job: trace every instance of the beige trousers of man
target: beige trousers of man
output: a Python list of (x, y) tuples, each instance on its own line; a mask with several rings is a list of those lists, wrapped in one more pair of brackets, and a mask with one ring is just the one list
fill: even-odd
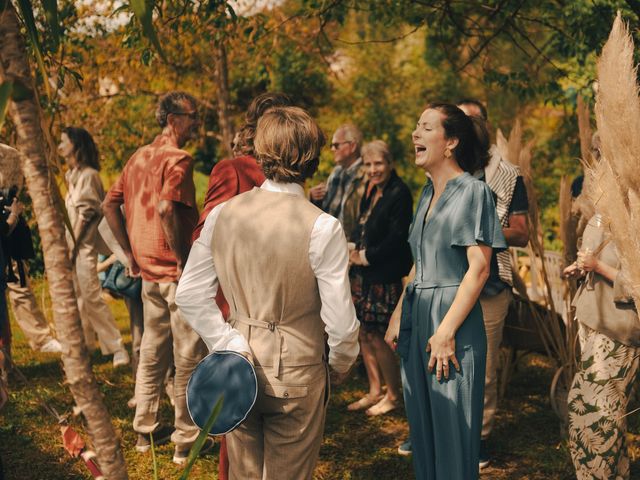
[(172, 436), (173, 444), (182, 447), (191, 447), (200, 430), (193, 424), (186, 406), (186, 386), (193, 369), (206, 353), (206, 347), (200, 338), (182, 318), (175, 303), (176, 283), (156, 283), (143, 280), (143, 289), (142, 293), (144, 324), (135, 389), (135, 396), (137, 404), (133, 425), (134, 430), (139, 433), (151, 433), (160, 425), (158, 418), (161, 389), (173, 355), (175, 366), (174, 389), (175, 415), (175, 430)]
[[(7, 290), (9, 299), (16, 321), (28, 340), (29, 344), (33, 350), (38, 350), (43, 347), (46, 343), (52, 339), (52, 335), (50, 327), (37, 303), (35, 296), (31, 288), (27, 262), (21, 261), (24, 267), (26, 284), (23, 288), (19, 282), (15, 282), (7, 283)], [(18, 275), (18, 263), (12, 259), (12, 268), (17, 277)]]
[(79, 249), (75, 265), (74, 282), (85, 340), (87, 347), (90, 351), (94, 349), (96, 333), (101, 350), (104, 355), (112, 354), (124, 348), (121, 335), (117, 327), (112, 313), (102, 297), (102, 292), (97, 273), (97, 253), (94, 247), (88, 244), (83, 244)]
[(329, 393), (327, 382), (328, 376), (325, 364), (311, 366), (297, 367), (280, 367), (280, 378), (273, 378), (272, 367), (256, 368), (258, 380), (258, 394), (255, 406), (246, 420), (235, 430), (227, 435), (230, 471), (229, 476), (230, 480), (278, 480), (291, 479), (299, 480), (312, 479), (322, 440)]
[(497, 405), (498, 394), (497, 385), (497, 369), (499, 365), (499, 360), (500, 346), (502, 341), (504, 325), (512, 295), (511, 290), (508, 288), (493, 296), (481, 296), (480, 300), (482, 308), (487, 339), (487, 349), (484, 405), (483, 422), (481, 435), (482, 439), (487, 439), (492, 430), (494, 422)]

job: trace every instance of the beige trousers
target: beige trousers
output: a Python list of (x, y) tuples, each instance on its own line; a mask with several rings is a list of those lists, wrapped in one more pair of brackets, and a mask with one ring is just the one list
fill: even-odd
[[(29, 344), (33, 350), (38, 350), (52, 339), (52, 333), (49, 325), (37, 303), (35, 296), (31, 288), (30, 280), (28, 274), (28, 262), (22, 262), (25, 270), (26, 284), (23, 288), (19, 282), (7, 283), (7, 290), (9, 301), (15, 317), (16, 321), (28, 340)], [(12, 269), (18, 277), (18, 265), (16, 261), (12, 259)]]
[(112, 313), (102, 297), (102, 292), (97, 273), (97, 253), (92, 245), (84, 244), (79, 249), (75, 264), (74, 283), (85, 340), (88, 350), (92, 351), (95, 347), (96, 333), (101, 350), (104, 355), (112, 354), (124, 348), (121, 335), (117, 327)]
[(133, 426), (135, 432), (146, 433), (154, 431), (160, 424), (157, 417), (162, 386), (173, 355), (175, 365), (174, 388), (175, 414), (175, 430), (172, 436), (173, 443), (182, 447), (190, 447), (200, 431), (193, 423), (189, 415), (186, 404), (186, 386), (193, 369), (206, 353), (206, 347), (200, 338), (182, 318), (175, 303), (176, 283), (156, 283), (143, 280), (142, 298), (143, 302), (144, 330), (142, 337), (135, 389), (135, 396), (137, 403)]
[(232, 480), (299, 480), (312, 479), (322, 441), (329, 390), (327, 385), (328, 377), (325, 364), (301, 367), (281, 367), (280, 376), (277, 380), (272, 377), (271, 367), (255, 368), (258, 379), (258, 396), (253, 410), (242, 425), (226, 436), (228, 447), (230, 471), (228, 476)]
[(500, 346), (502, 341), (504, 325), (512, 295), (511, 290), (508, 288), (498, 294), (493, 296), (481, 296), (480, 300), (482, 308), (487, 339), (487, 350), (485, 384), (485, 391), (483, 421), (481, 439), (487, 439), (491, 432), (493, 427), (497, 405), (498, 394), (497, 385), (497, 371), (499, 364), (499, 360)]

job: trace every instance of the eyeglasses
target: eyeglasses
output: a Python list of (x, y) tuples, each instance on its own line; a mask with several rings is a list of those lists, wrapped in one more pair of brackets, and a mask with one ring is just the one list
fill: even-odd
[(335, 142), (330, 144), (330, 149), (335, 149), (337, 150), (341, 145), (349, 143), (354, 143), (351, 141), (346, 141), (342, 142)]
[(187, 112), (178, 112), (172, 111), (168, 113), (171, 113), (175, 115), (180, 115), (189, 117), (192, 120), (198, 120), (199, 116), (198, 112), (197, 111)]

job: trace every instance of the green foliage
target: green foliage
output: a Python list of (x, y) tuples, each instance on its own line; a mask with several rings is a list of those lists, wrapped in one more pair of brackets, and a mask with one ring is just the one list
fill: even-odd
[[(616, 10), (635, 24), (639, 21), (637, 3), (620, 0), (577, 0), (573, 2), (507, 2), (503, 0), (435, 1), (387, 0), (366, 1), (290, 0), (250, 15), (234, 11), (226, 0), (163, 2), (136, 0), (120, 9), (132, 9), (136, 15), (123, 28), (104, 23), (87, 30), (73, 28), (82, 18), (95, 13), (91, 5), (60, 1), (57, 22), (52, 15), (55, 0), (43, 0), (43, 8), (23, 16), (25, 24), (42, 28), (40, 34), (27, 27), (35, 55), (40, 41), (47, 56), (57, 50), (56, 24), (62, 33), (59, 59), (44, 58), (63, 97), (41, 97), (44, 108), (63, 124), (82, 125), (96, 136), (105, 170), (114, 177), (137, 147), (150, 142), (159, 130), (152, 115), (159, 95), (173, 89), (186, 90), (201, 101), (202, 130), (191, 148), (197, 171), (206, 174), (222, 156), (220, 127), (216, 110), (219, 93), (211, 52), (223, 45), (228, 53), (229, 82), (232, 118), (237, 128), (251, 99), (267, 90), (282, 90), (315, 115), (329, 137), (341, 123), (353, 122), (362, 129), (366, 140), (381, 138), (390, 144), (398, 170), (417, 195), (426, 176), (413, 165), (411, 133), (425, 103), (435, 100), (451, 101), (472, 95), (487, 103), (492, 124), (508, 133), (516, 117), (522, 118), (527, 135), (536, 139), (534, 150), (534, 182), (540, 197), (544, 225), (555, 245), (559, 175), (580, 173), (577, 157), (577, 126), (574, 116), (576, 94), (590, 95), (598, 50), (605, 41)], [(333, 165), (332, 154), (325, 150), (316, 182), (327, 176)], [(112, 83), (114, 90), (104, 94), (101, 84)], [(155, 62), (157, 55), (165, 55), (166, 62)], [(39, 88), (47, 85), (41, 72)], [(26, 8), (32, 0), (18, 0)]]
[(140, 24), (144, 34), (149, 40), (162, 59), (166, 62), (167, 58), (160, 43), (155, 29), (153, 25), (153, 21), (152, 17), (153, 13), (153, 3), (146, 0), (130, 0), (130, 7)]
[(221, 411), (223, 404), (223, 397), (221, 396), (216, 403), (204, 427), (200, 432), (193, 445), (192, 445), (186, 465), (182, 475), (181, 475), (180, 480), (187, 480), (194, 464), (205, 442), (209, 435), (209, 433)]
[(58, 19), (58, 11), (57, 0), (42, 0), (44, 12), (48, 27), (48, 31), (51, 37), (53, 46), (52, 51), (56, 52), (60, 44), (61, 30)]

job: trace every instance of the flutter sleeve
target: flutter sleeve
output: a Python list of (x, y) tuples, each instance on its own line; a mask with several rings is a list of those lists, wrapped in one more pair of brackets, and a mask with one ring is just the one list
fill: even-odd
[(491, 189), (483, 181), (475, 180), (466, 185), (459, 198), (457, 214), (453, 228), (451, 245), (455, 247), (464, 247), (482, 244), (489, 246), (498, 251), (505, 250), (507, 246), (498, 217)]

